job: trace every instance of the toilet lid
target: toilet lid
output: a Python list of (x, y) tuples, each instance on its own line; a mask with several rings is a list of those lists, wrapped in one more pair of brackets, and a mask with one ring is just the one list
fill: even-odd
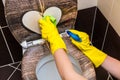
[[(36, 40), (41, 38), (40, 36), (42, 35), (32, 32), (24, 27), (23, 23), (22, 22), (22, 18), (25, 13), (30, 11), (41, 11), (40, 6), (40, 5), (39, 1), (42, 1), (40, 0), (5, 0), (5, 14), (8, 25), (11, 32), (15, 38), (19, 43), (22, 43), (24, 41), (31, 41)], [(77, 0), (42, 0), (43, 1), (45, 10), (49, 10), (47, 11), (48, 13), (50, 9), (48, 9), (48, 8), (55, 6), (59, 8), (60, 8), (60, 9), (62, 13), (62, 15), (59, 22), (58, 18), (59, 24), (57, 26), (59, 33), (61, 33), (65, 31), (67, 29), (75, 28), (73, 27), (74, 25), (76, 20), (77, 14)], [(39, 29), (37, 28), (35, 28), (35, 30), (37, 29), (39, 33)], [(37, 12), (34, 14), (39, 14)], [(35, 17), (37, 15), (33, 16)], [(30, 29), (33, 30), (33, 29), (34, 28)], [(56, 12), (55, 10), (54, 12)], [(58, 17), (57, 15), (56, 17)], [(38, 25), (37, 23), (36, 25)], [(46, 14), (48, 15), (47, 13)]]
[[(45, 57), (39, 61), (37, 66), (36, 69), (36, 75), (38, 80), (62, 80), (58, 72), (54, 59), (52, 55), (49, 55)], [(70, 55), (68, 55), (70, 60), (71, 60), (72, 63), (76, 72), (78, 72), (80, 75), (82, 72), (82, 71), (80, 67), (78, 62)]]
[[(38, 22), (40, 18), (41, 20), (42, 18), (42, 16), (40, 12), (38, 11), (29, 11), (25, 13), (22, 18), (22, 22), (25, 28), (31, 31), (36, 33), (41, 34), (39, 26), (40, 26)], [(62, 12), (60, 8), (53, 6), (55, 7), (50, 7), (47, 9), (45, 11), (43, 15), (44, 16), (53, 16), (56, 20), (56, 24), (58, 24), (61, 18), (62, 14)]]

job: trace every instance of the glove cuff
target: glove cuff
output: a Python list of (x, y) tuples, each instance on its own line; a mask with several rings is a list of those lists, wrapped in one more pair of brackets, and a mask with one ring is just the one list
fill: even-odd
[(89, 47), (92, 49), (82, 52), (92, 61), (96, 68), (98, 67), (103, 63), (107, 56), (107, 54), (105, 53), (93, 46)]
[(66, 46), (64, 42), (60, 36), (59, 38), (57, 38), (54, 42), (53, 40), (51, 44), (50, 42), (50, 46), (52, 54), (53, 56), (55, 52), (55, 51), (61, 48), (65, 50), (66, 51), (67, 51)]

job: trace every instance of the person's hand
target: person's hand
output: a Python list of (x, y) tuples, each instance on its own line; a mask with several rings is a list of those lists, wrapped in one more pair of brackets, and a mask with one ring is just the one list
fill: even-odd
[(80, 42), (73, 40), (75, 39), (70, 38), (73, 44), (77, 46), (88, 58), (92, 61), (95, 66), (95, 67), (99, 67), (104, 61), (107, 55), (103, 52), (98, 49), (90, 44), (90, 42), (88, 34), (84, 32), (82, 32), (75, 30), (68, 30), (75, 34), (79, 36), (80, 37), (82, 41)]
[(59, 34), (55, 24), (52, 23), (51, 20), (50, 16), (48, 16), (44, 17), (44, 18), (39, 20), (40, 28), (41, 28), (42, 38), (46, 40), (50, 43), (50, 46), (52, 54), (54, 54), (57, 49), (62, 48), (66, 51), (66, 46), (64, 42), (60, 36), (60, 34)]

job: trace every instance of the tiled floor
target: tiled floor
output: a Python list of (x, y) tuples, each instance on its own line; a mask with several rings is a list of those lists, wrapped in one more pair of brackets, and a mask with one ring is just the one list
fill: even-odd
[(22, 80), (21, 75), (21, 67), (22, 51), (21, 46), (20, 46), (11, 34), (8, 28), (9, 27), (4, 26), (4, 27), (1, 28), (0, 26), (0, 56), (1, 54), (0, 59), (0, 80)]
[(0, 0), (0, 26), (1, 24), (0, 29), (0, 80), (22, 80), (21, 75), (21, 63), (22, 55), (22, 51), (21, 47), (12, 35), (9, 29), (6, 25), (5, 17), (4, 15), (4, 11), (3, 4), (1, 4), (2, 2), (2, 0)]
[(9, 64), (8, 64), (1, 66), (0, 67), (0, 80), (22, 80), (21, 75), (21, 67), (20, 69), (21, 62), (17, 62)]

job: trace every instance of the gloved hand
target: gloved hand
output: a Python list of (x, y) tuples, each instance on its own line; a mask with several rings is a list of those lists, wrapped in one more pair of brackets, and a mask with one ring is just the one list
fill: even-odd
[(75, 30), (68, 30), (71, 31), (73, 33), (78, 35), (82, 40), (82, 42), (75, 41), (75, 40), (71, 38), (72, 43), (78, 47), (88, 58), (92, 61), (95, 66), (95, 67), (99, 67), (104, 61), (107, 55), (108, 54), (106, 54), (95, 47), (91, 45), (90, 44), (89, 36), (84, 32), (82, 32)]
[(62, 49), (66, 50), (66, 46), (64, 42), (60, 36), (60, 34), (59, 34), (55, 24), (52, 23), (51, 20), (50, 16), (48, 16), (44, 17), (44, 18), (39, 20), (40, 28), (41, 28), (42, 38), (48, 41), (50, 44), (51, 51), (54, 56), (55, 51), (60, 48), (64, 48)]

